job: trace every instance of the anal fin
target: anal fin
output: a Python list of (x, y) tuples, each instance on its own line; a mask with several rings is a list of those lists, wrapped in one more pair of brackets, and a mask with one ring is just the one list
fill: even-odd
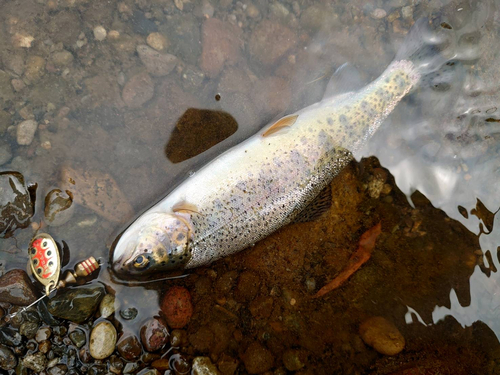
[(264, 132), (262, 134), (263, 137), (266, 137), (279, 131), (293, 125), (298, 117), (298, 115), (290, 115), (282, 118), (276, 122), (271, 126)]
[(330, 183), (316, 196), (313, 201), (308, 204), (296, 217), (293, 221), (293, 223), (301, 223), (313, 221), (318, 219), (331, 207), (332, 203), (332, 193)]

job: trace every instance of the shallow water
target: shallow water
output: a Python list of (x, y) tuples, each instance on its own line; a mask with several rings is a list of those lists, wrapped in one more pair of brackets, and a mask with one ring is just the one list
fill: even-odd
[[(120, 309), (138, 308), (138, 317), (128, 322), (115, 312), (114, 321), (120, 330), (138, 332), (144, 320), (158, 313), (160, 296), (172, 285), (185, 285), (192, 294), (196, 312), (185, 330), (190, 340), (176, 351), (190, 358), (206, 354), (219, 365), (228, 357), (237, 361), (239, 373), (246, 373), (245, 354), (249, 345), (258, 341), (272, 353), (274, 374), (286, 373), (283, 355), (292, 348), (305, 351), (307, 360), (300, 373), (464, 373), (497, 373), (499, 356), (497, 310), (498, 230), (495, 213), (500, 206), (497, 180), (498, 122), (498, 48), (500, 14), (494, 2), (438, 1), (349, 1), (337, 3), (305, 1), (141, 1), (107, 2), (42, 0), (10, 2), (0, 0), (0, 107), (0, 150), (11, 150), (0, 170), (21, 172), (28, 183), (38, 184), (33, 224), (0, 241), (0, 259), (6, 270), (26, 267), (28, 243), (44, 217), (44, 198), (53, 188), (74, 191), (73, 213), (65, 223), (42, 228), (70, 249), (63, 258), (64, 271), (92, 254), (103, 263), (95, 282), (102, 281), (121, 303)], [(361, 83), (375, 79), (393, 59), (412, 23), (426, 16), (436, 25), (451, 25), (455, 37), (451, 59), (459, 64), (463, 74), (421, 88), (404, 100), (358, 157), (375, 155), (395, 180), (372, 159), (350, 165), (332, 184), (334, 202), (327, 215), (317, 222), (291, 225), (244, 252), (197, 270), (184, 279), (135, 286), (115, 280), (107, 268), (109, 246), (126, 225), (201, 165), (252, 134), (281, 112), (289, 113), (320, 100), (333, 70), (347, 61), (358, 69)], [(357, 331), (361, 322), (373, 315), (384, 316), (398, 327), (407, 341), (406, 349), (396, 357), (384, 357), (362, 343)], [(345, 285), (321, 299), (311, 300), (311, 295), (340, 272), (356, 248), (360, 235), (380, 220), (384, 229), (370, 261), (354, 274)], [(145, 64), (138, 51), (153, 31), (163, 35), (164, 51), (179, 59), (166, 75)], [(17, 125), (31, 118), (39, 125), (30, 145), (18, 145)], [(227, 60), (222, 62), (203, 51), (212, 41), (221, 42)], [(283, 37), (277, 44), (255, 35), (276, 26), (271, 35)], [(102, 41), (93, 29), (100, 25), (108, 32)], [(377, 181), (382, 181), (383, 190), (373, 193)], [(207, 19), (223, 20), (209, 28)], [(213, 110), (196, 113), (188, 108)], [(213, 345), (203, 345), (200, 335)]]

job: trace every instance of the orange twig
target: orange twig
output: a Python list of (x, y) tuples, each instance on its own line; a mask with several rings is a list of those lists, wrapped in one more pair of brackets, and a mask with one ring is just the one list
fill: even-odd
[(370, 259), (377, 238), (381, 232), (381, 224), (379, 223), (364, 233), (360, 238), (358, 248), (351, 256), (347, 264), (339, 275), (319, 290), (312, 298), (318, 298), (339, 287), (355, 272), (367, 261)]

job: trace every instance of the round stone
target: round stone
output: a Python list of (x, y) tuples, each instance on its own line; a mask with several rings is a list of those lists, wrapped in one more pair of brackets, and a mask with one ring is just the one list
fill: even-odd
[(385, 355), (396, 355), (404, 349), (405, 345), (405, 339), (394, 324), (382, 317), (372, 317), (362, 323), (359, 329), (360, 336), (366, 344), (374, 348), (378, 352)]
[(90, 338), (90, 343), (89, 348), (91, 356), (96, 359), (102, 359), (106, 358), (112, 354), (115, 348), (117, 337), (117, 333), (115, 328), (110, 322), (106, 321), (101, 321), (94, 327), (91, 333)]
[(107, 33), (104, 27), (99, 25), (100, 26), (96, 26), (93, 31), (94, 35), (94, 38), (98, 41), (102, 41), (106, 38), (107, 34)]

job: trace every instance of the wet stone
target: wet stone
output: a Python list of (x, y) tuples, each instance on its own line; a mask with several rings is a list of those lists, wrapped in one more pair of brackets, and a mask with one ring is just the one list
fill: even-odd
[(287, 109), (291, 101), (291, 93), (287, 81), (278, 77), (270, 77), (263, 80), (259, 81), (253, 85), (252, 94), (253, 100), (258, 110), (262, 112), (266, 115), (272, 117)]
[(36, 372), (40, 372), (44, 370), (46, 368), (47, 364), (47, 359), (42, 353), (38, 352), (37, 353), (31, 354), (24, 357), (23, 361), (23, 365), (28, 368)]
[(185, 331), (183, 330), (175, 329), (171, 332), (170, 337), (170, 344), (172, 347), (176, 347), (185, 346), (187, 342), (187, 336)]
[(221, 375), (221, 373), (217, 368), (211, 361), (209, 357), (196, 357), (193, 361), (192, 370), (191, 374), (194, 375)]
[(274, 358), (271, 352), (260, 344), (259, 342), (254, 342), (249, 345), (247, 349), (242, 356), (243, 361), (246, 369), (250, 374), (257, 374), (262, 373), (271, 369), (274, 363)]
[(31, 322), (26, 322), (22, 324), (21, 325), (19, 331), (22, 336), (24, 336), (29, 339), (33, 339), (35, 336), (37, 332), (39, 326), (37, 323)]
[(74, 59), (73, 55), (69, 51), (63, 50), (64, 51), (55, 52), (52, 56), (51, 58), (52, 62), (56, 68), (61, 68), (66, 66), (72, 63)]
[(35, 336), (35, 340), (39, 343), (43, 341), (47, 340), (51, 337), (52, 331), (50, 327), (42, 327), (38, 329)]
[(143, 12), (136, 11), (133, 14), (131, 21), (132, 27), (134, 32), (138, 34), (144, 35), (148, 35), (152, 32), (156, 32), (158, 29), (157, 25), (151, 20), (147, 18)]
[(154, 49), (148, 46), (144, 45), (138, 45), (137, 48), (137, 52), (141, 61), (144, 65), (149, 73), (155, 76), (163, 76), (167, 75), (174, 69), (178, 62), (178, 58), (173, 55), (166, 53), (161, 53)]
[(114, 351), (117, 339), (117, 333), (115, 327), (108, 321), (101, 321), (93, 328), (90, 335), (90, 339), (89, 348), (91, 356), (96, 359), (103, 359), (109, 357)]
[(1, 140), (0, 141), (0, 166), (5, 164), (9, 162), (12, 158), (12, 154), (10, 144), (5, 141)]
[(125, 359), (129, 361), (134, 361), (138, 359), (142, 352), (142, 348), (139, 340), (134, 334), (126, 333), (121, 336), (117, 343), (117, 349), (121, 356)]
[(86, 341), (86, 337), (85, 333), (81, 330), (79, 329), (77, 329), (75, 330), (69, 334), (69, 337), (75, 346), (79, 349), (83, 347), (84, 344), (85, 346)]
[(64, 364), (58, 364), (48, 369), (47, 373), (49, 374), (47, 375), (63, 375), (67, 373), (68, 371), (68, 366)]
[(338, 22), (338, 15), (334, 12), (332, 8), (326, 5), (320, 4), (313, 4), (302, 12), (300, 20), (300, 23), (303, 28), (311, 33), (316, 33), (321, 29), (326, 26), (330, 27)]
[(94, 38), (98, 41), (104, 41), (107, 35), (106, 29), (102, 26), (98, 25), (100, 26), (96, 26), (93, 30)]
[(214, 77), (219, 74), (226, 63), (232, 65), (236, 64), (240, 60), (241, 56), (242, 43), (241, 36), (241, 29), (230, 23), (219, 20), (215, 18), (209, 18), (204, 23), (202, 29), (203, 46), (201, 56), (200, 67), (208, 77)]
[(132, 77), (125, 85), (122, 92), (122, 96), (123, 100), (129, 108), (139, 108), (148, 101), (153, 98), (154, 92), (154, 84), (151, 78), (148, 74), (144, 73), (140, 73)]
[(191, 300), (191, 296), (189, 292), (185, 287), (175, 286), (170, 288), (162, 300), (161, 309), (165, 317), (168, 326), (174, 329), (182, 328), (186, 326), (189, 322), (193, 313), (193, 306)]
[(30, 82), (34, 83), (40, 80), (45, 73), (44, 67), (46, 63), (44, 57), (34, 55), (30, 55), (27, 60), (25, 74), (25, 76)]
[(283, 363), (288, 371), (297, 371), (301, 369), (305, 366), (307, 358), (307, 353), (303, 350), (292, 349), (288, 349), (283, 355)]
[[(0, 302), (7, 302), (15, 305), (19, 305), (23, 306), (28, 305), (36, 300), (36, 295), (30, 280), (26, 273), (22, 270), (15, 269), (8, 272), (1, 277), (0, 278)], [(0, 222), (0, 230), (3, 221), (11, 215), (4, 215), (4, 211), (8, 213), (12, 212), (12, 215), (16, 215), (19, 211), (22, 215), (22, 211), (18, 209), (9, 210), (9, 205), (3, 207), (2, 212), (2, 222)], [(0, 191), (2, 191), (1, 177), (4, 177), (0, 175)], [(1, 203), (2, 198), (0, 198)], [(30, 206), (31, 202), (29, 202)]]
[(405, 339), (394, 324), (382, 317), (372, 317), (363, 322), (360, 326), (359, 331), (361, 337), (366, 344), (374, 348), (378, 352), (382, 354), (391, 356), (397, 354), (403, 350), (405, 346)]
[(136, 318), (138, 313), (138, 311), (136, 308), (132, 307), (122, 310), (120, 310), (120, 315), (123, 319), (128, 320), (132, 320)]
[(46, 354), (51, 350), (52, 345), (50, 341), (48, 340), (46, 340), (39, 343), (38, 349), (41, 353)]
[(126, 374), (134, 373), (139, 367), (139, 364), (136, 362), (130, 362), (126, 364), (123, 370), (123, 373)]
[(236, 294), (240, 299), (248, 301), (253, 300), (257, 294), (259, 290), (260, 284), (260, 280), (259, 276), (254, 273), (250, 271), (245, 271), (239, 276), (238, 283), (236, 289)]
[(2, 99), (6, 101), (8, 100), (12, 100), (14, 98), (14, 94), (10, 83), (11, 78), (9, 74), (1, 70), (0, 71), (0, 99)]
[(253, 59), (266, 66), (269, 66), (274, 64), (292, 48), (297, 44), (297, 38), (294, 32), (288, 28), (278, 23), (267, 20), (264, 20), (257, 26), (250, 37), (249, 48), (250, 53)]
[(0, 327), (0, 344), (4, 344), (12, 347), (19, 346), (22, 340), (20, 333), (10, 327), (4, 326), (5, 327)]
[(103, 284), (95, 284), (90, 286), (78, 287), (69, 289), (54, 297), (49, 301), (47, 306), (50, 313), (54, 316), (72, 321), (76, 323), (82, 323), (93, 315), (105, 293)]
[(62, 336), (66, 335), (67, 331), (67, 328), (65, 326), (59, 325), (55, 327), (53, 327), (53, 331), (56, 336)]
[(201, 352), (208, 353), (212, 347), (214, 340), (214, 335), (212, 331), (207, 327), (203, 326), (195, 332), (189, 335), (189, 341), (192, 346), (197, 350)]
[(116, 355), (112, 355), (109, 360), (109, 368), (112, 373), (117, 374), (121, 374), (123, 370), (124, 366), (124, 362), (117, 356)]
[(72, 216), (74, 211), (73, 198), (73, 194), (69, 190), (63, 191), (59, 189), (53, 189), (46, 195), (45, 200), (45, 205), (44, 212), (46, 221), (52, 226), (60, 226), (66, 223)]
[(167, 327), (163, 320), (158, 318), (154, 318), (147, 321), (141, 328), (140, 333), (141, 341), (147, 351), (153, 352), (161, 348), (169, 342), (169, 335)]
[(147, 44), (152, 48), (158, 51), (162, 51), (168, 47), (169, 43), (166, 37), (161, 34), (157, 32), (152, 32), (154, 33), (149, 34), (146, 40)]
[(4, 370), (10, 370), (16, 367), (17, 363), (17, 359), (13, 352), (8, 347), (4, 345), (0, 345), (0, 368)]
[(30, 145), (34, 139), (35, 133), (38, 127), (37, 121), (33, 120), (26, 120), (17, 125), (16, 130), (17, 143), (20, 145)]
[(100, 313), (101, 317), (106, 318), (114, 314), (115, 310), (115, 296), (108, 294), (107, 293), (101, 301), (99, 308)]
[(171, 42), (171, 46), (169, 49), (173, 54), (189, 64), (196, 65), (198, 62), (201, 50), (201, 45), (199, 42), (201, 39), (199, 22), (194, 15), (187, 13), (182, 13), (184, 14), (171, 18), (167, 23), (167, 28), (165, 34), (168, 35)]

